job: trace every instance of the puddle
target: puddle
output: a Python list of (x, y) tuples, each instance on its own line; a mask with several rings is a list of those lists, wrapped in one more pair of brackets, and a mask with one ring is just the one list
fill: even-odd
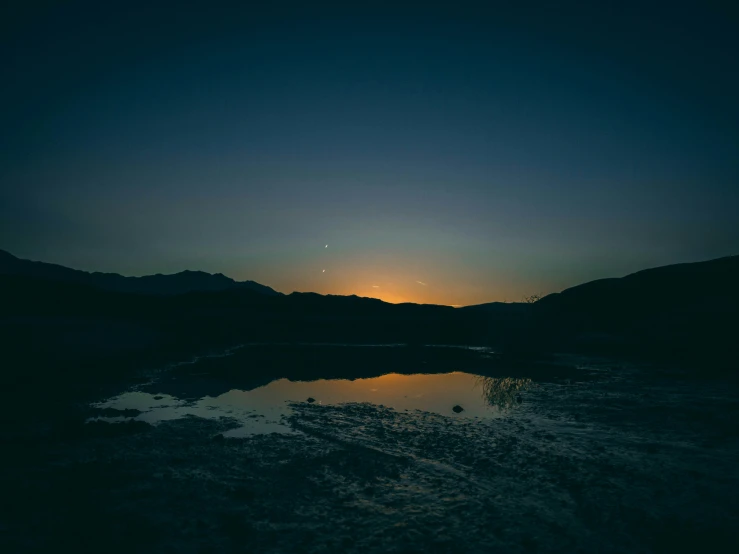
[[(94, 419), (113, 422), (134, 419), (154, 424), (191, 415), (207, 418), (232, 417), (243, 425), (224, 434), (235, 437), (274, 432), (283, 433), (295, 432), (283, 421), (291, 412), (290, 403), (312, 400), (317, 404), (333, 405), (351, 402), (363, 402), (389, 407), (401, 412), (420, 410), (457, 418), (496, 418), (516, 407), (521, 399), (520, 393), (531, 385), (530, 379), (498, 378), (483, 377), (461, 372), (439, 374), (419, 374), (407, 375), (391, 373), (378, 377), (352, 380), (340, 379), (325, 379), (310, 381), (275, 380), (266, 385), (247, 391), (234, 389), (215, 397), (207, 396), (195, 401), (185, 401), (170, 395), (132, 391), (94, 405), (97, 409), (136, 410), (143, 412), (133, 418), (103, 417)], [(458, 413), (454, 412), (455, 405), (464, 409)]]

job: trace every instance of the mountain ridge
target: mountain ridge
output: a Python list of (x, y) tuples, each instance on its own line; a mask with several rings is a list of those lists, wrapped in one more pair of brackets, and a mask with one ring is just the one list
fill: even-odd
[(674, 264), (645, 269), (616, 278), (606, 278), (585, 282), (545, 296), (534, 304), (540, 309), (545, 306), (548, 308), (568, 303), (582, 304), (582, 307), (592, 310), (599, 307), (600, 302), (606, 300), (610, 303), (624, 303), (632, 307), (637, 303), (646, 306), (663, 306), (667, 304), (683, 304), (694, 301), (703, 302), (713, 298), (717, 300), (734, 299), (737, 295), (736, 288), (731, 286), (739, 281), (739, 256), (732, 255), (704, 261)]
[(220, 273), (212, 274), (197, 270), (186, 270), (172, 274), (157, 274), (141, 276), (125, 276), (117, 273), (99, 272), (89, 272), (51, 263), (21, 259), (4, 250), (0, 250), (0, 274), (42, 278), (52, 280), (88, 285), (108, 291), (169, 296), (192, 292), (217, 291), (236, 289), (245, 289), (271, 296), (278, 296), (283, 294), (268, 286), (252, 281), (237, 281)]
[[(547, 295), (534, 303), (518, 302), (491, 302), (453, 308), (446, 305), (405, 302), (397, 306), (425, 306), (496, 315), (522, 315), (531, 311), (554, 312), (586, 309), (590, 311), (606, 307), (633, 308), (635, 304), (662, 308), (668, 304), (675, 304), (678, 294), (682, 304), (694, 300), (705, 304), (707, 298), (735, 298), (729, 285), (739, 281), (739, 256), (731, 255), (710, 260), (666, 265), (637, 271), (624, 276), (598, 279), (579, 284)], [(383, 305), (388, 303), (376, 298), (353, 295), (322, 294), (309, 291), (295, 291), (286, 295), (254, 281), (237, 281), (220, 273), (211, 274), (200, 270), (185, 270), (172, 274), (157, 274), (141, 276), (124, 276), (118, 273), (88, 272), (46, 262), (23, 260), (0, 248), (0, 275), (12, 275), (39, 278), (91, 286), (114, 292), (149, 294), (168, 296), (190, 293), (247, 290), (269, 296), (289, 298), (308, 304), (322, 301), (351, 303), (359, 300), (366, 304)]]
[(90, 359), (89, 349), (115, 357), (124, 345), (132, 360), (145, 348), (153, 355), (232, 346), (246, 341), (291, 342), (446, 344), (491, 346), (509, 359), (528, 360), (554, 352), (614, 353), (667, 360), (671, 363), (708, 363), (713, 367), (729, 367), (738, 354), (735, 337), (739, 331), (739, 258), (733, 257), (650, 269), (623, 277), (591, 281), (545, 297), (534, 303), (491, 303), (459, 308), (428, 304), (392, 304), (373, 298), (300, 292), (265, 294), (237, 284), (227, 277), (192, 271), (177, 274), (181, 294), (172, 293), (171, 276), (149, 276), (147, 286), (170, 286), (165, 294), (131, 294), (131, 285), (144, 279), (105, 274), (107, 288), (89, 284), (97, 280), (93, 274), (55, 266), (49, 275), (49, 263), (24, 262), (0, 251), (0, 336), (5, 348), (22, 358), (31, 355), (53, 361), (65, 355), (71, 365), (83, 358)]

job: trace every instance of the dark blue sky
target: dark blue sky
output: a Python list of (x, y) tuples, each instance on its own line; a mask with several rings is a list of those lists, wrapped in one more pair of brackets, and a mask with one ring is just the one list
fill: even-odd
[(716, 7), (653, 9), (646, 5), (592, 3), (587, 9), (528, 5), (525, 10), (459, 3), (383, 8), (290, 7), (208, 3), (201, 9), (70, 2), (58, 8), (15, 8), (2, 14), (3, 77), (0, 146), (0, 247), (19, 255), (85, 269), (137, 274), (198, 269), (259, 281), (283, 291), (301, 290), (460, 305), (497, 300), (519, 300), (524, 294), (552, 292), (594, 278), (620, 275), (646, 267), (739, 253), (739, 27), (736, 13)]

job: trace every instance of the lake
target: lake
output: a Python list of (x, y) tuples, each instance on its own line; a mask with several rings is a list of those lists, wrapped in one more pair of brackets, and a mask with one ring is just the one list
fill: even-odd
[[(450, 417), (481, 419), (500, 417), (523, 402), (522, 393), (533, 384), (530, 379), (492, 378), (460, 372), (407, 375), (392, 373), (372, 378), (358, 379), (319, 379), (311, 381), (293, 381), (284, 378), (275, 380), (266, 385), (249, 390), (233, 389), (215, 397), (207, 396), (197, 400), (186, 400), (158, 391), (156, 383), (141, 387), (151, 392), (129, 391), (94, 406), (98, 408), (117, 411), (134, 410), (142, 412), (130, 419), (124, 416), (103, 416), (97, 419), (114, 422), (132, 419), (153, 423), (180, 418), (189, 415), (207, 418), (232, 417), (242, 425), (227, 432), (226, 436), (244, 436), (256, 433), (293, 432), (284, 420), (292, 413), (291, 403), (307, 402), (322, 405), (337, 405), (345, 403), (368, 403), (401, 411), (415, 411), (430, 412)], [(191, 385), (197, 387), (197, 380)]]

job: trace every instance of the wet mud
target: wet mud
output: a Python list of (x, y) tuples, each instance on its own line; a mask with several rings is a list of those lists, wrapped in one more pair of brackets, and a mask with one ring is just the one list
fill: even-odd
[(99, 407), (102, 399), (49, 430), (40, 426), (20, 440), (7, 439), (2, 472), (3, 501), (0, 516), (0, 544), (3, 552), (423, 552), (630, 552), (733, 551), (739, 537), (739, 441), (737, 384), (733, 381), (705, 380), (632, 366), (569, 360), (567, 364), (588, 366), (587, 378), (523, 383), (517, 378), (480, 376), (498, 416), (486, 418), (391, 407), (368, 402), (289, 402), (280, 422), (290, 432), (229, 435), (244, 424), (237, 416), (200, 417), (190, 414), (151, 423), (138, 419), (144, 414)]

